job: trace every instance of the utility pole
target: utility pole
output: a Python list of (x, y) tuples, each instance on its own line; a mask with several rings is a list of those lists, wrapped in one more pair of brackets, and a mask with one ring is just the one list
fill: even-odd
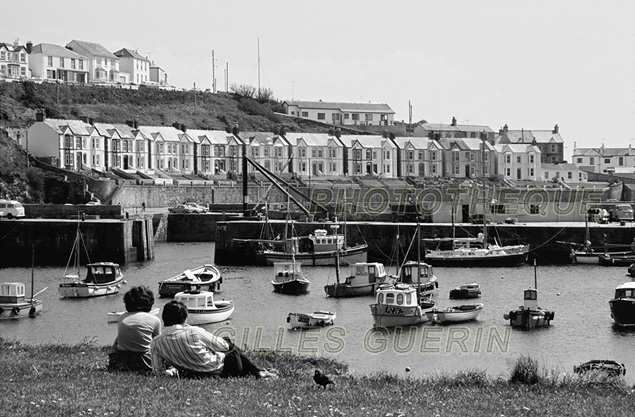
[(228, 62), (226, 62), (225, 78), (226, 84), (225, 86), (226, 92), (229, 92), (229, 83), (228, 79), (229, 75)]
[(258, 39), (258, 97), (260, 97), (260, 54), (259, 41), (259, 37)]
[(215, 65), (214, 50), (212, 50), (212, 92), (215, 93), (216, 93), (216, 86), (215, 69)]

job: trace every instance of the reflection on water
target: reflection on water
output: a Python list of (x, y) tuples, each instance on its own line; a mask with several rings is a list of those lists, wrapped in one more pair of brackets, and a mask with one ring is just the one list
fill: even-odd
[[(234, 337), (239, 345), (254, 349), (264, 349), (333, 357), (348, 363), (353, 371), (366, 374), (381, 371), (404, 375), (407, 365), (415, 376), (472, 369), (485, 369), (489, 374), (507, 376), (515, 359), (522, 354), (530, 354), (549, 368), (571, 373), (574, 365), (592, 359), (615, 359), (634, 371), (635, 361), (632, 347), (635, 340), (635, 332), (613, 327), (608, 304), (616, 286), (628, 280), (626, 268), (573, 265), (537, 267), (539, 306), (556, 312), (551, 328), (528, 331), (511, 330), (502, 316), (522, 304), (522, 290), (534, 285), (534, 267), (483, 269), (435, 268), (439, 281), (439, 308), (477, 301), (449, 300), (449, 291), (459, 285), (474, 282), (480, 283), (483, 296), (478, 300), (486, 306), (478, 321), (450, 326), (424, 325), (410, 328), (383, 330), (373, 329), (370, 308), (373, 298), (332, 299), (325, 296), (323, 286), (336, 280), (334, 267), (304, 267), (305, 276), (311, 281), (308, 295), (292, 296), (272, 292), (273, 267), (241, 267), (221, 268), (223, 275), (222, 291), (216, 298), (233, 300), (236, 308), (230, 320), (202, 327)], [(62, 280), (63, 268), (46, 267), (35, 269), (35, 290), (50, 287), (42, 295), (45, 311), (36, 318), (0, 322), (0, 334), (7, 338), (36, 343), (75, 343), (90, 339), (101, 346), (111, 344), (116, 334), (116, 325), (106, 323), (106, 312), (123, 310), (123, 292), (112, 296), (89, 299), (61, 299), (57, 287)], [(191, 268), (213, 261), (214, 245), (209, 243), (162, 243), (155, 246), (155, 260), (125, 265), (124, 271), (127, 287), (146, 284), (157, 294), (159, 281)], [(338, 313), (334, 326), (306, 331), (288, 329), (286, 319), (288, 312), (311, 312), (318, 310), (328, 310)], [(29, 294), (31, 270), (27, 268), (0, 269), (0, 281), (25, 281)], [(156, 304), (161, 307), (168, 300), (157, 298)], [(633, 378), (633, 372), (627, 372), (627, 379)]]

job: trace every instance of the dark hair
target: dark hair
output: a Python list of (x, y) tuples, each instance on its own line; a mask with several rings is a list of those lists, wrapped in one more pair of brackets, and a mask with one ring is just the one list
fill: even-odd
[(136, 287), (132, 287), (124, 296), (124, 301), (126, 308), (127, 312), (133, 312), (140, 311), (147, 312), (151, 311), (152, 307), (154, 303), (154, 296), (152, 291), (148, 287), (142, 286), (138, 286)]
[(184, 324), (188, 315), (187, 308), (181, 301), (172, 300), (165, 305), (162, 314), (162, 318), (165, 326), (170, 326), (178, 324)]

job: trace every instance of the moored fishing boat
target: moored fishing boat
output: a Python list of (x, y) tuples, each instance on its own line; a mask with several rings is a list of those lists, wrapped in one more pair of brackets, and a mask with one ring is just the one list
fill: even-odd
[(213, 292), (195, 290), (177, 293), (174, 298), (182, 303), (186, 306), (188, 313), (187, 323), (193, 325), (212, 323), (223, 321), (230, 317), (234, 310), (234, 305), (232, 301), (228, 300), (215, 300)]
[(510, 321), (511, 326), (527, 330), (540, 327), (549, 327), (551, 322), (554, 318), (555, 312), (544, 309), (538, 306), (537, 297), (538, 292), (537, 288), (536, 263), (534, 259), (534, 268), (535, 288), (531, 288), (524, 290), (524, 304), (515, 310), (510, 311), (509, 313), (504, 315), (505, 319)]
[(219, 292), (222, 281), (222, 277), (220, 271), (215, 265), (210, 264), (206, 264), (196, 268), (188, 269), (177, 275), (165, 280), (159, 282), (159, 297), (174, 297), (177, 293), (190, 290), (199, 290), (215, 292)]
[(427, 311), (426, 314), (431, 322), (435, 322), (443, 324), (450, 323), (458, 323), (476, 320), (485, 306), (481, 303), (475, 304), (463, 305), (450, 307), (444, 310), (437, 310), (435, 309)]
[(71, 282), (67, 282), (59, 284), (59, 291), (62, 296), (66, 298), (86, 298), (110, 295), (118, 293), (124, 282), (124, 277), (119, 264), (108, 262), (97, 262), (86, 265), (87, 273), (85, 280), (75, 280)]
[(389, 278), (382, 263), (372, 262), (361, 262), (350, 265), (348, 275), (342, 284), (339, 279), (339, 273), (334, 284), (329, 284), (324, 287), (327, 296), (336, 298), (345, 297), (352, 297), (373, 295), (380, 284), (389, 282)]
[(12, 282), (5, 282), (0, 284), (0, 320), (11, 319), (16, 319), (28, 317), (34, 317), (42, 311), (43, 305), (41, 300), (35, 298), (38, 294), (45, 290), (46, 288), (28, 298), (26, 296), (24, 283)]
[(622, 284), (616, 287), (614, 298), (609, 301), (611, 315), (616, 325), (620, 326), (629, 327), (635, 326), (635, 282), (631, 281)]
[(301, 267), (301, 263), (295, 261), (295, 259), (290, 262), (278, 262), (274, 263), (274, 277), (272, 281), (273, 291), (279, 293), (296, 295), (306, 293), (310, 282), (305, 278)]
[(312, 313), (288, 313), (287, 320), (291, 328), (312, 327), (323, 327), (329, 325), (333, 325), (336, 317), (336, 313), (328, 311), (316, 311)]
[(421, 324), (429, 321), (429, 317), (425, 314), (428, 309), (434, 308), (435, 304), (433, 301), (418, 301), (419, 299), (416, 288), (407, 284), (387, 284), (380, 286), (376, 293), (376, 303), (370, 305), (371, 313), (373, 320), (373, 326), (391, 328), (389, 327), (407, 326)]

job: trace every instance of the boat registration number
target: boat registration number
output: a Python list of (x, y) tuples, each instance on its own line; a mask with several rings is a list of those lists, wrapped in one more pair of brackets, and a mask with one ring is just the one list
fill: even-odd
[(401, 308), (397, 307), (387, 307), (386, 309), (386, 313), (391, 314), (402, 314), (403, 312), (403, 310)]

